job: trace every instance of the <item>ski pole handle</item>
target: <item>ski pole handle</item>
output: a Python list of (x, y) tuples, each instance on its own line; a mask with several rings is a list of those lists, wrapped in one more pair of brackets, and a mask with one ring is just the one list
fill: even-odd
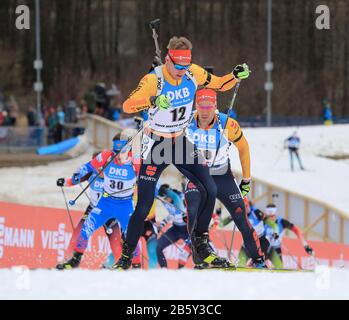
[(160, 19), (158, 18), (156, 19), (155, 19), (151, 21), (150, 21), (149, 25), (151, 29), (155, 29), (157, 31), (159, 30), (160, 24)]

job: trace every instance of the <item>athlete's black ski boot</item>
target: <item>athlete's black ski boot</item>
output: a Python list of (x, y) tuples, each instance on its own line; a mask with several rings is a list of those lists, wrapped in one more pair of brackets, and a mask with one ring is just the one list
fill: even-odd
[(112, 267), (113, 270), (125, 270), (130, 269), (130, 268), (132, 265), (133, 251), (134, 253), (135, 247), (134, 247), (129, 246), (125, 241), (122, 248), (122, 251), (121, 256), (119, 259)]
[(234, 264), (231, 263), (228, 259), (220, 257), (215, 253), (211, 246), (209, 242), (209, 234), (207, 232), (203, 233), (194, 235), (192, 243), (192, 247), (193, 259), (196, 269), (217, 268), (235, 268)]
[(264, 258), (262, 257), (255, 259), (252, 261), (252, 268), (263, 269), (268, 269), (268, 267), (266, 263)]
[(56, 265), (56, 269), (61, 270), (71, 270), (79, 267), (83, 254), (78, 252), (74, 252), (72, 258), (61, 264)]

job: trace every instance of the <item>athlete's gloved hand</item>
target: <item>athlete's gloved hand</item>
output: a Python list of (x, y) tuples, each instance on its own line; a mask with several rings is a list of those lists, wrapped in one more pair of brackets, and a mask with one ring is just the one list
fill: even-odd
[(279, 234), (277, 233), (273, 233), (272, 236), (273, 240), (275, 240), (279, 239)]
[(245, 197), (249, 192), (251, 187), (250, 182), (251, 184), (251, 180), (250, 179), (248, 180), (243, 179), (240, 184), (239, 187), (241, 191), (243, 197)]
[(188, 223), (188, 215), (187, 214), (183, 214), (183, 218), (182, 216), (184, 222), (187, 223)]
[(72, 177), (72, 184), (75, 185), (79, 184), (80, 182), (80, 176), (82, 176), (78, 173), (74, 173)]
[(137, 125), (137, 126), (139, 129), (142, 124), (144, 120), (142, 119), (144, 118), (138, 117), (134, 117), (134, 120)]
[(172, 107), (171, 100), (171, 99), (168, 95), (162, 94), (156, 97), (151, 97), (150, 102), (151, 100), (151, 104), (157, 107), (162, 111), (162, 110), (166, 110)]
[(313, 250), (309, 245), (305, 245), (304, 248), (306, 252), (310, 255), (313, 255)]
[(216, 210), (216, 214), (219, 216), (221, 216), (222, 212), (222, 209), (221, 208), (217, 208)]
[(65, 179), (63, 178), (59, 178), (56, 183), (58, 187), (63, 187), (65, 184)]
[(234, 68), (233, 73), (233, 74), (235, 78), (240, 80), (247, 79), (249, 76), (251, 72), (247, 64), (245, 63), (241, 65), (238, 65)]

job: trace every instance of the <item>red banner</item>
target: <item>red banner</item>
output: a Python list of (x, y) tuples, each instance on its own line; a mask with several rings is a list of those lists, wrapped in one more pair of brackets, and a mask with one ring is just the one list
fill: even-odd
[[(66, 210), (49, 208), (27, 206), (5, 203), (0, 203), (0, 268), (24, 265), (30, 268), (52, 268), (58, 263), (64, 261), (72, 234), (72, 228), (68, 214)], [(89, 243), (84, 260), (81, 266), (91, 268), (98, 268), (104, 260), (110, 249), (108, 240), (102, 229), (97, 231)], [(75, 211), (70, 211), (75, 225), (78, 223), (83, 213)]]
[[(24, 265), (30, 268), (52, 268), (67, 257), (67, 251), (72, 234), (72, 227), (66, 210), (49, 208), (37, 207), (5, 203), (0, 203), (0, 268), (6, 268), (20, 265)], [(299, 240), (285, 238), (283, 242), (284, 264), (286, 268), (295, 268), (299, 265), (307, 269), (312, 268), (318, 263), (339, 267), (349, 268), (349, 246), (340, 244), (320, 242), (316, 241), (310, 242), (316, 253), (316, 261), (311, 257), (307, 256)], [(82, 263), (80, 267), (93, 269), (100, 268), (110, 251), (109, 243), (102, 227), (92, 237)], [(231, 245), (232, 232), (228, 231), (212, 230), (211, 238), (220, 255), (227, 256)], [(176, 268), (179, 250), (176, 246), (172, 245), (166, 249), (165, 254), (170, 261), (169, 266)], [(241, 235), (237, 232), (235, 236), (232, 257), (237, 256), (242, 242)], [(70, 211), (75, 225), (84, 213), (75, 211)], [(146, 266), (147, 255), (145, 251), (143, 261)], [(188, 262), (188, 266), (193, 263)]]

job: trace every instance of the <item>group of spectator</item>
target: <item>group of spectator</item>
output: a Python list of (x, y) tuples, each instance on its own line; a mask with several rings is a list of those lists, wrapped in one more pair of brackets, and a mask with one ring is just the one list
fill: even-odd
[(84, 99), (77, 103), (74, 96), (62, 106), (44, 106), (41, 111), (42, 113), (42, 119), (40, 120), (35, 109), (33, 108), (29, 108), (27, 114), (28, 126), (46, 125), (48, 134), (47, 139), (49, 144), (61, 142), (65, 138), (72, 136), (76, 136), (83, 133), (83, 123), (79, 127), (79, 123), (85, 119), (88, 113), (95, 114), (114, 121), (122, 120), (123, 116), (121, 109), (118, 105), (118, 99), (120, 96), (120, 92), (114, 84), (108, 91), (104, 83), (99, 83), (94, 86), (92, 90), (87, 93)]
[[(52, 128), (56, 124), (73, 123), (77, 123), (79, 119), (88, 113), (95, 114), (106, 118), (110, 120), (117, 121), (123, 119), (125, 116), (122, 111), (121, 104), (121, 94), (116, 85), (112, 84), (108, 90), (105, 83), (97, 83), (85, 96), (83, 100), (78, 104), (73, 96), (63, 107), (49, 107), (45, 106), (41, 109), (43, 121), (40, 122), (36, 108), (30, 106), (27, 112), (27, 117), (28, 127), (39, 126), (46, 124), (47, 126)], [(0, 125), (15, 126), (19, 112), (18, 105), (14, 97), (6, 99), (1, 88), (0, 89)]]
[(13, 96), (6, 96), (0, 87), (0, 126), (25, 126), (27, 122), (28, 128), (32, 128), (30, 132), (34, 132), (37, 129), (46, 127), (46, 130), (40, 130), (41, 134), (45, 140), (45, 131), (48, 144), (58, 143), (65, 139), (84, 133), (84, 125), (83, 120), (86, 119), (88, 113), (101, 116), (113, 121), (123, 120), (124, 116), (120, 106), (121, 102), (121, 94), (116, 85), (112, 85), (108, 90), (104, 83), (97, 83), (84, 97), (79, 103), (76, 97), (71, 97), (68, 101), (61, 105), (44, 104), (38, 113), (36, 106), (30, 106), (26, 111), (26, 123), (22, 114), (19, 118), (20, 109), (16, 100)]
[(88, 102), (89, 108), (89, 112), (95, 114), (113, 121), (117, 121), (123, 119), (126, 115), (122, 112), (121, 103), (121, 93), (117, 87), (114, 83), (108, 91), (105, 83), (97, 83), (86, 95), (86, 99)]
[(9, 101), (6, 101), (5, 97), (0, 87), (0, 126), (15, 126), (16, 124), (19, 112), (19, 108), (17, 102), (13, 96), (10, 97)]
[[(63, 106), (56, 106), (44, 107), (42, 111), (43, 121), (46, 126), (48, 130), (48, 144), (57, 143), (61, 142), (65, 138), (78, 135), (84, 133), (84, 124), (79, 122), (85, 119), (88, 112), (88, 108), (86, 103), (83, 99), (79, 106), (76, 101), (72, 98)], [(28, 122), (33, 116), (33, 109), (31, 112), (27, 114)]]

